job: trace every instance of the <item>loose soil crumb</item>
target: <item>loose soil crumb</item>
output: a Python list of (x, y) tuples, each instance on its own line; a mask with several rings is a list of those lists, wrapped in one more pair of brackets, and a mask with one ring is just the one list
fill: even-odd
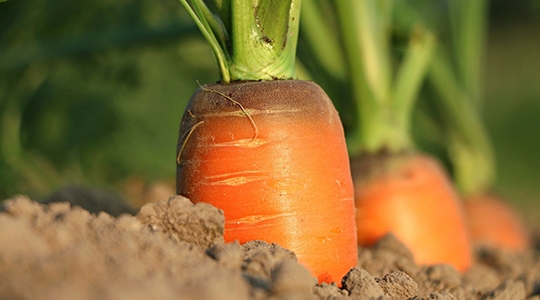
[[(345, 276), (340, 289), (336, 284), (318, 284), (306, 268), (299, 264), (294, 253), (277, 245), (255, 240), (244, 245), (223, 242), (224, 215), (221, 211), (207, 204), (193, 204), (186, 198), (178, 196), (143, 206), (136, 215), (118, 214), (114, 217), (104, 212), (92, 213), (85, 209), (62, 202), (52, 201), (48, 204), (40, 204), (22, 195), (2, 203), (0, 210), (0, 299), (316, 299), (374, 299), (381, 300), (404, 299), (424, 300), (431, 299), (448, 300), (452, 299), (501, 300), (539, 299), (540, 260), (536, 249), (517, 254), (480, 246), (475, 251), (475, 264), (467, 273), (461, 274), (449, 265), (424, 266), (415, 264), (411, 252), (390, 234), (371, 248), (360, 248), (358, 265)], [(76, 197), (76, 193), (62, 196), (66, 201), (66, 197)]]

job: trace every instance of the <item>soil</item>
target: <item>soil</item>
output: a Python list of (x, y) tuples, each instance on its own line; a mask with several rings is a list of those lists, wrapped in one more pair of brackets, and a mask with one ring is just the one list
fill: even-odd
[(17, 196), (3, 202), (0, 214), (0, 299), (378, 299), (539, 299), (540, 262), (538, 249), (531, 248), (526, 253), (511, 253), (483, 246), (475, 247), (475, 265), (463, 275), (448, 265), (423, 266), (415, 264), (410, 251), (390, 234), (371, 248), (360, 248), (358, 265), (346, 275), (340, 289), (334, 284), (318, 285), (307, 269), (298, 263), (294, 253), (277, 245), (256, 241), (241, 245), (237, 243), (223, 243), (224, 216), (221, 211), (207, 204), (193, 204), (186, 198), (179, 196), (143, 206), (135, 215), (115, 211), (116, 216), (97, 209), (94, 213), (65, 201), (70, 197), (69, 193), (45, 204), (36, 202), (24, 196)]

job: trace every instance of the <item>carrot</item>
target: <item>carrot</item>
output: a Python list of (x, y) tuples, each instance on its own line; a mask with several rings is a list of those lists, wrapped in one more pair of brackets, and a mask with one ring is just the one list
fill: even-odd
[(463, 220), (463, 213), (459, 204), (460, 199), (442, 166), (431, 156), (419, 154), (383, 155), (367, 156), (353, 162), (353, 175), (355, 179), (355, 194), (357, 213), (358, 242), (362, 245), (372, 245), (388, 233), (391, 232), (413, 251), (416, 263), (429, 265), (441, 263), (447, 263), (462, 271), (466, 270), (471, 262), (469, 244)]
[[(177, 150), (177, 193), (188, 197), (192, 201), (209, 203), (223, 210), (226, 219), (224, 236), (226, 242), (260, 240), (281, 245), (295, 252), (300, 263), (304, 264), (320, 282), (338, 282), (357, 263), (357, 253), (352, 182), (343, 128), (337, 112), (325, 92), (313, 82), (294, 80), (294, 60), (299, 18), (299, 1), (261, 1), (253, 8), (251, 0), (222, 1), (223, 7), (217, 7), (222, 19), (208, 19), (207, 7), (200, 1), (182, 2), (205, 34), (213, 46), (222, 69), (222, 83), (202, 85), (191, 97), (182, 119)], [(225, 32), (216, 33), (212, 23)], [(220, 37), (227, 37), (231, 40), (219, 41)]]
[[(470, 265), (472, 257), (461, 205), (457, 193), (448, 176), (433, 158), (420, 152), (414, 147), (410, 131), (411, 115), (421, 86), (424, 81), (436, 43), (434, 35), (420, 23), (411, 33), (411, 37), (400, 64), (396, 66), (392, 52), (390, 39), (392, 2), (338, 0), (331, 4), (304, 4), (306, 11), (318, 11), (321, 18), (332, 20), (334, 16), (328, 12), (334, 12), (340, 34), (332, 42), (345, 47), (335, 51), (345, 53), (344, 63), (338, 60), (328, 63), (328, 56), (312, 53), (321, 63), (317, 67), (326, 71), (336, 80), (347, 79), (352, 95), (345, 113), (353, 109), (354, 114), (347, 126), (347, 137), (355, 188), (357, 236), (360, 246), (369, 246), (390, 232), (409, 247), (418, 263), (427, 264), (447, 263), (464, 272)], [(321, 29), (304, 36), (314, 44), (319, 43), (317, 37)], [(308, 31), (312, 27), (302, 27)]]
[(475, 243), (497, 247), (515, 252), (524, 251), (530, 247), (530, 239), (527, 231), (516, 211), (501, 198), (494, 194), (488, 193), (484, 193), (479, 195), (471, 196), (465, 201), (465, 212), (468, 222), (468, 226), (471, 237)]
[(493, 194), (496, 169), (493, 147), (479, 113), (482, 102), (481, 77), (483, 51), (487, 25), (486, 17), (487, 9), (487, 1), (460, 1), (448, 1), (451, 24), (452, 31), (450, 32), (452, 49), (438, 48), (429, 75), (429, 83), (433, 86), (437, 96), (438, 111), (439, 115), (437, 119), (441, 121), (447, 140), (449, 158), (452, 164), (455, 181), (463, 198), (470, 235), (473, 243), (487, 244), (513, 251), (522, 251), (531, 244), (518, 213), (499, 196)]

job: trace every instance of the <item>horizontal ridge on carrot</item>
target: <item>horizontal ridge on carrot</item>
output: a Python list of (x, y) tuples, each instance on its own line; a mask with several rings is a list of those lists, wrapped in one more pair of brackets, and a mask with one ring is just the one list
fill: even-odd
[(294, 61), (299, 18), (300, 1), (258, 1), (254, 7), (251, 0), (221, 1), (216, 15), (223, 14), (220, 20), (207, 19), (209, 8), (201, 1), (181, 1), (192, 16), (216, 53), (222, 75), (222, 83), (202, 85), (191, 97), (182, 119), (177, 148), (177, 193), (186, 196), (192, 201), (209, 203), (223, 210), (226, 220), (224, 237), (226, 242), (260, 240), (278, 244), (295, 252), (300, 263), (307, 267), (320, 282), (341, 282), (342, 277), (357, 264), (357, 248), (352, 179), (343, 128), (338, 114), (325, 92), (313, 82), (294, 80)]

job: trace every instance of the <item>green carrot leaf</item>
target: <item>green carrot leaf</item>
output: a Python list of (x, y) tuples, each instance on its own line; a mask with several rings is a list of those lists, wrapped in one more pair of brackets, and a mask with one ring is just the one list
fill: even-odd
[[(187, 0), (179, 0), (193, 20), (207, 41), (210, 45), (217, 60), (221, 74), (222, 80), (225, 82), (230, 82), (230, 75), (228, 63), (228, 56), (219, 40), (216, 36), (207, 18), (216, 18), (208, 13), (208, 8), (202, 0), (195, 0), (191, 1)], [(218, 21), (214, 19), (213, 23), (218, 23)]]
[(410, 126), (410, 116), (415, 103), (417, 99), (422, 85), (427, 75), (429, 69), (429, 65), (435, 49), (435, 38), (433, 34), (425, 28), (418, 26), (413, 31), (403, 60), (398, 71), (393, 92), (393, 100), (398, 122), (404, 129), (408, 131)]
[(231, 24), (231, 0), (213, 0), (213, 3), (220, 18), (222, 23), (227, 29), (230, 28)]
[(482, 71), (483, 55), (485, 48), (487, 9), (487, 0), (477, 0), (473, 1), (467, 0), (454, 0), (448, 1), (450, 18), (452, 25), (453, 50), (458, 73), (457, 75), (464, 84), (463, 88), (470, 94), (471, 98), (475, 105), (479, 105), (482, 98), (482, 86), (481, 82), (482, 76)]
[(495, 165), (493, 149), (489, 137), (479, 117), (478, 108), (471, 99), (471, 95), (462, 88), (452, 67), (450, 59), (442, 49), (438, 49), (434, 58), (429, 76), (431, 81), (440, 95), (438, 103), (440, 110), (446, 112), (442, 115), (447, 128), (449, 141), (449, 155), (454, 165), (454, 175), (457, 185), (463, 194), (468, 194), (491, 187), (495, 176)]

